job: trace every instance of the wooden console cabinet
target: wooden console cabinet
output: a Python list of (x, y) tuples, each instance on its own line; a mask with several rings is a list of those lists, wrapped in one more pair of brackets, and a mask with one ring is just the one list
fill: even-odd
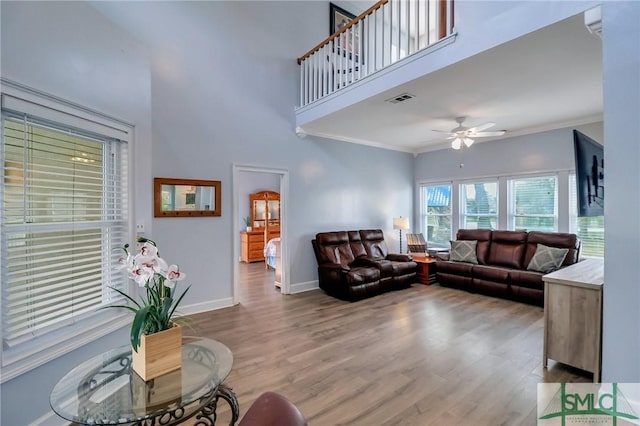
[(248, 262), (265, 261), (264, 252), (265, 244), (270, 240), (280, 236), (280, 197), (279, 193), (271, 191), (260, 191), (249, 195), (250, 209), (250, 215), (252, 227), (252, 231), (245, 231), (241, 232), (241, 262)]
[(545, 285), (544, 308), (544, 340), (543, 367), (547, 367), (548, 358), (594, 373), (593, 382), (600, 382), (601, 364), (602, 320), (602, 289), (604, 282), (603, 259), (588, 259), (543, 276)]

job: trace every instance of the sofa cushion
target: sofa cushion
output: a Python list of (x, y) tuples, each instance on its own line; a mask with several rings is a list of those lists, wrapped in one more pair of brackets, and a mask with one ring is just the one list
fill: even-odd
[(501, 267), (490, 266), (482, 265), (473, 266), (472, 273), (474, 279), (478, 278), (479, 279), (498, 282), (503, 283), (507, 283), (509, 280), (509, 273), (510, 269)]
[(518, 269), (523, 269), (523, 262), (526, 245), (527, 233), (519, 231), (493, 231), (488, 264), (496, 266), (503, 266)]
[(356, 267), (358, 268), (353, 268), (347, 273), (346, 280), (347, 284), (352, 286), (355, 285), (359, 285), (373, 282), (379, 280), (380, 276), (380, 273), (378, 269), (374, 267)]
[(544, 290), (544, 285), (542, 278), (543, 274), (539, 272), (532, 271), (518, 270), (510, 270), (509, 275), (510, 282), (513, 287), (524, 287), (539, 290)]
[(463, 275), (471, 277), (473, 264), (469, 263), (458, 262), (448, 261), (442, 261), (438, 260), (436, 263), (436, 271), (439, 272), (456, 275)]
[(473, 240), (477, 241), (476, 256), (479, 264), (483, 265), (488, 263), (490, 240), (491, 242), (492, 231), (488, 229), (460, 229), (456, 235), (456, 240)]
[(365, 248), (360, 235), (359, 231), (347, 231), (350, 246), (353, 254), (355, 258), (367, 255)]
[(545, 273), (549, 273), (558, 269), (562, 264), (569, 250), (566, 248), (561, 248), (549, 247), (542, 244), (537, 244), (537, 248), (533, 257), (527, 267), (527, 270)]
[(449, 260), (456, 262), (463, 262), (467, 263), (478, 264), (476, 253), (477, 241), (473, 240), (462, 240), (460, 241), (451, 241), (451, 247)]
[(576, 234), (564, 233), (541, 232), (537, 231), (532, 231), (528, 233), (527, 240), (527, 245), (524, 264), (528, 265), (536, 252), (537, 244), (542, 244), (549, 247), (564, 248), (570, 249), (569, 250), (563, 262), (562, 266), (567, 266), (578, 262), (579, 258), (581, 243)]

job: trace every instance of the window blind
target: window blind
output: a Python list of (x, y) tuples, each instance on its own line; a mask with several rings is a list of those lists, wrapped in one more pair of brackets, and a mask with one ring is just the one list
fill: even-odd
[(127, 144), (116, 139), (67, 127), (26, 115), (4, 111), (3, 116), (3, 147), (2, 254), (2, 320), (4, 345), (10, 347), (77, 321), (84, 315), (109, 302), (116, 294), (108, 286), (124, 289), (127, 277), (116, 269), (121, 248), (128, 240), (127, 171)]
[(510, 200), (510, 214), (509, 221), (510, 229), (519, 230), (553, 232), (557, 231), (557, 218), (558, 214), (557, 195), (557, 176), (541, 176), (539, 177), (533, 177), (513, 179), (509, 180)]
[(577, 217), (578, 204), (577, 197), (576, 178), (575, 174), (569, 174), (569, 220), (570, 232), (574, 233), (582, 240), (581, 256), (603, 258), (605, 246), (604, 235), (604, 216), (582, 217)]
[(468, 229), (496, 229), (498, 221), (498, 186), (497, 182), (479, 182), (475, 183), (466, 183), (460, 185), (461, 201), (461, 228)]
[(429, 244), (448, 246), (451, 237), (452, 227), (451, 184), (441, 184), (443, 185), (423, 186), (422, 190), (423, 207), (422, 211), (425, 229), (423, 231)]

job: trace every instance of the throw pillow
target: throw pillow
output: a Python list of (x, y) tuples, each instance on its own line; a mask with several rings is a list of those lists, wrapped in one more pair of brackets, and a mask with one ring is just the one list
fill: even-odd
[(545, 273), (549, 273), (559, 269), (568, 253), (569, 249), (563, 248), (565, 249), (559, 248), (549, 247), (541, 244), (537, 244), (536, 250), (527, 268), (527, 270), (535, 271)]
[(455, 241), (451, 241), (450, 259), (451, 261), (471, 263), (474, 264), (478, 264), (477, 256), (476, 254), (477, 240), (459, 240)]

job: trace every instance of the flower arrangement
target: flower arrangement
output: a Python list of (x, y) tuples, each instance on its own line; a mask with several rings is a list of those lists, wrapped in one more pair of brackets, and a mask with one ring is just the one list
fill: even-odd
[(159, 255), (156, 243), (153, 241), (139, 236), (137, 240), (141, 245), (139, 251), (134, 256), (130, 253), (128, 244), (123, 247), (126, 257), (121, 257), (119, 261), (127, 271), (130, 278), (146, 290), (146, 296), (142, 296), (140, 302), (119, 289), (111, 287), (123, 296), (132, 304), (109, 306), (131, 310), (135, 316), (132, 324), (130, 337), (133, 350), (138, 351), (142, 334), (151, 334), (170, 329), (172, 325), (172, 318), (177, 307), (190, 287), (189, 285), (175, 301), (176, 282), (184, 280), (187, 275), (180, 271), (177, 265), (169, 265)]

